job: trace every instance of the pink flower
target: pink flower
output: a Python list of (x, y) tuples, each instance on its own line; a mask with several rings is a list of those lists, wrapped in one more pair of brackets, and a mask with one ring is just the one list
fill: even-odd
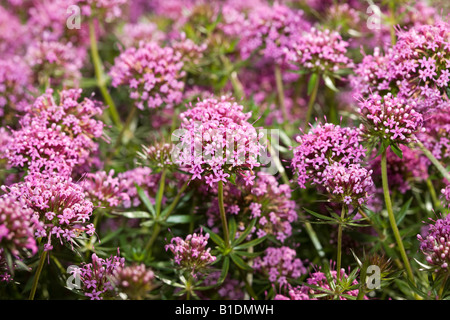
[(122, 85), (130, 88), (130, 97), (135, 100), (138, 108), (143, 109), (145, 105), (151, 109), (163, 106), (171, 108), (182, 102), (182, 92), (184, 85), (181, 79), (184, 75), (183, 66), (182, 57), (180, 53), (169, 47), (160, 47), (156, 42), (141, 42), (138, 48), (130, 47), (119, 55), (115, 60), (115, 62), (109, 73), (112, 79), (112, 86), (117, 87)]
[(174, 255), (174, 261), (183, 268), (191, 272), (192, 275), (195, 276), (210, 264), (216, 260), (216, 257), (211, 255), (210, 250), (212, 249), (206, 247), (208, 243), (209, 234), (203, 235), (201, 230), (198, 234), (196, 233), (188, 235), (184, 240), (179, 237), (172, 238), (170, 243), (165, 246), (166, 251), (170, 250)]

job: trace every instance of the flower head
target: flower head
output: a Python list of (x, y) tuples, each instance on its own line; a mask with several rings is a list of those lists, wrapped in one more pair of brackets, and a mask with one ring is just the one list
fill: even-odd
[(143, 110), (145, 106), (151, 109), (163, 106), (171, 108), (178, 104), (182, 101), (182, 91), (185, 84), (180, 80), (185, 74), (182, 70), (183, 64), (180, 53), (169, 47), (160, 47), (156, 42), (141, 42), (138, 48), (133, 47), (129, 48), (120, 54), (115, 60), (115, 62), (109, 73), (112, 79), (112, 85), (115, 87), (122, 85), (128, 87), (130, 91), (130, 98), (136, 101), (136, 105), (139, 109)]
[(23, 200), (17, 200), (8, 195), (0, 196), (0, 246), (5, 249), (13, 255), (18, 256), (22, 253), (30, 252), (34, 255), (38, 250), (34, 236), (35, 226), (39, 224), (32, 209), (28, 208)]
[(267, 248), (263, 257), (257, 257), (254, 261), (254, 269), (264, 273), (268, 276), (270, 282), (279, 284), (280, 285), (286, 285), (289, 279), (296, 279), (307, 272), (306, 268), (301, 260), (296, 257), (296, 251), (288, 247), (284, 246), (279, 248), (271, 247)]
[(390, 93), (382, 97), (376, 94), (371, 95), (368, 99), (361, 102), (358, 111), (362, 118), (363, 123), (360, 126), (361, 131), (370, 137), (376, 137), (388, 140), (395, 143), (407, 144), (412, 141), (412, 136), (421, 130), (423, 122), (423, 116), (415, 110), (416, 104), (414, 100), (409, 102), (405, 99), (394, 96)]
[(115, 291), (114, 286), (111, 280), (119, 269), (124, 269), (125, 259), (120, 257), (119, 250), (118, 248), (118, 255), (105, 259), (99, 257), (94, 253), (91, 258), (93, 263), (84, 263), (82, 267), (73, 271), (77, 272), (82, 282), (82, 290), (86, 296), (93, 300), (101, 300), (105, 297), (113, 297), (117, 295)]
[(340, 34), (334, 31), (326, 30), (322, 31), (312, 27), (311, 30), (296, 37), (292, 42), (291, 46), (288, 50), (287, 58), (290, 62), (295, 64), (302, 68), (308, 69), (312, 72), (323, 74), (323, 73), (330, 74), (337, 72), (341, 69), (353, 67), (352, 61), (346, 55), (348, 43), (342, 40)]
[(338, 163), (334, 163), (328, 166), (327, 166), (323, 173), (324, 180), (324, 186), (329, 194), (332, 202), (341, 203), (357, 207), (362, 205), (368, 200), (369, 194), (373, 187), (372, 174), (372, 170), (368, 170), (362, 167), (358, 164), (351, 164), (347, 166), (344, 166)]
[(298, 175), (298, 183), (301, 188), (306, 188), (305, 184), (310, 181), (314, 184), (323, 185), (327, 178), (323, 174), (325, 168), (335, 162), (341, 165), (349, 166), (348, 165), (360, 163), (365, 155), (365, 148), (359, 143), (360, 137), (360, 131), (347, 127), (343, 127), (329, 123), (321, 124), (319, 123), (316, 127), (311, 129), (308, 133), (298, 137), (297, 141), (301, 144), (294, 149), (294, 157), (291, 164)]
[(239, 44), (241, 57), (245, 60), (256, 51), (260, 53), (263, 57), (272, 59), (280, 63), (284, 62), (284, 48), (288, 47), (292, 41), (292, 37), (303, 30), (308, 30), (310, 26), (303, 16), (303, 11), (292, 9), (285, 5), (275, 2), (273, 6), (267, 5), (259, 6), (250, 11), (247, 22), (244, 26)]
[(172, 238), (170, 243), (165, 246), (166, 251), (170, 250), (174, 255), (174, 262), (184, 269), (188, 270), (191, 274), (195, 276), (210, 264), (216, 260), (216, 257), (211, 255), (210, 250), (212, 249), (206, 247), (208, 243), (209, 234), (203, 235), (201, 230), (200, 233), (190, 234), (184, 239), (177, 237)]
[(118, 268), (114, 271), (113, 280), (113, 284), (116, 289), (117, 290), (122, 293), (125, 293), (129, 299), (134, 300), (140, 300), (146, 297), (150, 291), (154, 288), (154, 284), (155, 276), (152, 270), (146, 268), (144, 264), (140, 264), (126, 267)]
[(81, 89), (62, 90), (59, 94), (60, 98), (58, 104), (52, 96), (53, 91), (49, 89), (46, 93), (36, 99), (33, 105), (29, 106), (25, 115), (19, 120), (21, 128), (13, 131), (10, 143), (6, 149), (6, 156), (12, 166), (21, 167), (26, 167), (33, 172), (57, 172), (62, 175), (69, 176), (75, 166), (84, 164), (93, 152), (97, 151), (98, 145), (93, 139), (102, 136), (103, 130), (103, 123), (93, 118), (102, 113), (102, 108), (97, 101), (86, 98), (79, 102), (82, 93)]
[(448, 215), (447, 217), (439, 219), (430, 224), (427, 233), (423, 236), (419, 234), (417, 237), (420, 242), (420, 249), (425, 256), (428, 263), (432, 266), (436, 268), (436, 272), (448, 273), (450, 269), (450, 219)]
[(206, 183), (212, 186), (216, 182), (221, 181), (226, 182), (228, 177), (234, 173), (243, 173), (261, 165), (258, 160), (264, 147), (259, 141), (262, 135), (257, 133), (255, 128), (247, 121), (251, 115), (243, 112), (243, 106), (225, 97), (219, 99), (211, 98), (197, 102), (194, 107), (190, 106), (188, 110), (180, 115), (182, 123), (179, 131), (180, 139), (176, 152), (179, 152), (175, 161), (180, 167), (185, 168), (193, 175), (193, 179), (198, 179), (204, 176)]
[(74, 238), (78, 237), (80, 233), (85, 232), (91, 236), (94, 232), (93, 224), (88, 224), (93, 210), (93, 205), (90, 201), (86, 200), (83, 188), (79, 185), (72, 182), (70, 178), (54, 174), (50, 175), (37, 173), (31, 173), (25, 177), (25, 181), (17, 183), (8, 187), (3, 186), (2, 189), (7, 192), (10, 197), (22, 202), (25, 206), (33, 211), (33, 219), (40, 222), (36, 227), (35, 234), (36, 239), (41, 237), (47, 251), (53, 249), (54, 240), (59, 241), (62, 246), (64, 242), (72, 244)]

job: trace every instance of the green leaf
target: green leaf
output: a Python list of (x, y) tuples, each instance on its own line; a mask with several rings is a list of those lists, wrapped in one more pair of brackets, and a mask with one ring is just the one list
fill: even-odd
[(233, 239), (235, 238), (237, 229), (236, 221), (233, 216), (232, 218), (229, 219), (229, 239)]
[(241, 243), (241, 242), (245, 240), (248, 235), (252, 230), (256, 223), (256, 219), (253, 219), (247, 227), (241, 234), (238, 238), (238, 239), (232, 241), (232, 245), (237, 245)]
[(401, 225), (400, 224), (404, 218), (410, 206), (413, 199), (412, 196), (402, 207), (400, 211), (396, 214), (395, 213), (395, 218), (397, 225)]
[(237, 255), (233, 253), (231, 253), (230, 256), (233, 262), (240, 268), (247, 271), (252, 271), (253, 269), (245, 263), (243, 259)]
[(213, 232), (213, 231), (208, 228), (204, 226), (202, 226), (202, 229), (206, 231), (210, 236), (211, 240), (215, 243), (220, 247), (224, 248), (225, 247), (225, 243), (223, 239), (217, 234)]
[(233, 253), (237, 254), (237, 255), (245, 257), (254, 258), (259, 256), (264, 252), (256, 252), (240, 251), (233, 251)]
[(323, 78), (326, 86), (330, 89), (335, 92), (339, 92), (339, 91), (335, 86), (333, 81), (328, 75), (324, 75)]
[(156, 220), (151, 219), (153, 220), (149, 220), (141, 222), (140, 225), (142, 227), (150, 227), (154, 225), (155, 221)]
[(247, 248), (255, 246), (260, 243), (267, 239), (265, 235), (264, 237), (258, 238), (245, 243), (234, 247), (234, 249), (239, 250), (243, 249), (247, 249)]
[(307, 93), (309, 97), (312, 93), (314, 89), (317, 84), (317, 81), (319, 81), (319, 77), (317, 73), (313, 73), (310, 77), (309, 81), (308, 82), (308, 88)]
[(403, 157), (403, 153), (401, 149), (399, 148), (397, 144), (393, 143), (390, 144), (391, 148), (391, 149), (394, 153), (395, 154), (400, 158), (402, 159)]
[(150, 218), (151, 216), (148, 212), (144, 211), (130, 211), (128, 212), (121, 212), (120, 215), (124, 216), (124, 217), (132, 219), (137, 218)]
[(319, 214), (306, 208), (303, 208), (305, 211), (314, 216), (317, 218), (324, 220), (331, 221), (335, 221), (335, 219), (330, 217)]
[(154, 217), (156, 217), (156, 213), (155, 209), (152, 204), (151, 201), (145, 193), (141, 187), (136, 184), (135, 184), (139, 197), (146, 207)]
[(176, 224), (180, 224), (189, 223), (194, 221), (198, 218), (196, 216), (188, 215), (171, 215), (166, 221), (167, 223)]

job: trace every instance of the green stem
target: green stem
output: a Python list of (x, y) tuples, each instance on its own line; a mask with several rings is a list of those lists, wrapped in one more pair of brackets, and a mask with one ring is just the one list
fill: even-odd
[(341, 277), (341, 268), (342, 248), (342, 228), (343, 230), (342, 223), (343, 221), (347, 212), (347, 208), (344, 204), (341, 211), (341, 220), (338, 226), (338, 235), (337, 254), (337, 268), (336, 266), (337, 274), (337, 280), (340, 281)]
[(389, 6), (390, 21), (391, 25), (390, 29), (391, 41), (392, 45), (395, 45), (396, 41), (396, 37), (395, 30), (394, 28), (396, 23), (395, 12), (395, 1), (390, 1)]
[(438, 297), (441, 301), (442, 300), (442, 296), (445, 288), (445, 286), (449, 277), (449, 273), (448, 272), (445, 276), (445, 277), (441, 286), (438, 293)]
[(416, 139), (415, 143), (417, 144), (420, 149), (424, 154), (433, 164), (447, 181), (450, 182), (450, 175), (448, 171), (444, 168), (440, 161), (436, 159), (432, 153), (422, 144), (420, 140)]
[(121, 130), (117, 138), (113, 148), (111, 152), (105, 162), (106, 166), (108, 166), (112, 159), (112, 158), (118, 154), (120, 145), (122, 144), (123, 137), (125, 133), (128, 129), (135, 116), (138, 109), (135, 105), (133, 105), (131, 110), (127, 117), (126, 121)]
[(122, 128), (122, 124), (117, 109), (113, 100), (107, 89), (106, 84), (106, 79), (103, 70), (103, 65), (99, 54), (96, 37), (94, 21), (91, 19), (89, 22), (89, 32), (90, 38), (91, 54), (98, 86), (106, 103), (109, 107), (108, 109), (112, 119), (116, 126), (120, 129)]
[(383, 190), (386, 206), (388, 213), (390, 224), (399, 249), (402, 260), (408, 276), (411, 282), (415, 283), (415, 279), (407, 256), (395, 218), (389, 191), (387, 171), (387, 165), (386, 150), (383, 150), (381, 157), (381, 166), (382, 182)]
[(157, 195), (156, 204), (156, 217), (159, 218), (161, 211), (163, 194), (164, 194), (165, 185), (165, 181), (167, 170), (164, 168), (162, 171), (159, 188)]
[(281, 70), (279, 65), (275, 65), (275, 76), (277, 91), (279, 101), (281, 110), (282, 112), (284, 122), (287, 123), (288, 121), (288, 116), (285, 101), (285, 96), (283, 84), (282, 75)]
[(47, 251), (43, 251), (40, 257), (39, 263), (34, 277), (32, 286), (31, 291), (29, 296), (29, 300), (34, 300), (35, 295), (37, 288), (39, 280), (47, 255)]
[(307, 112), (303, 128), (303, 131), (306, 132), (308, 128), (309, 123), (312, 115), (314, 104), (316, 100), (317, 95), (320, 81), (320, 78), (318, 78), (314, 86), (309, 99)]
[(437, 196), (436, 191), (434, 187), (430, 178), (429, 176), (426, 181), (427, 186), (429, 190), (433, 203), (435, 208), (440, 208), (441, 206), (441, 204)]
[[(190, 180), (189, 178), (184, 184), (175, 197), (163, 219), (162, 218), (162, 222), (165, 222), (169, 217), (174, 210), (180, 199), (182, 195), (186, 189)], [(161, 225), (157, 222), (155, 222), (153, 229), (152, 235), (145, 247), (145, 252), (147, 252), (147, 256), (151, 258), (151, 250), (161, 230)], [(159, 219), (159, 215), (157, 212), (157, 216)]]
[(223, 190), (223, 181), (219, 181), (218, 184), (218, 195), (219, 209), (222, 222), (223, 231), (224, 235), (224, 239), (226, 247), (228, 249), (230, 245), (228, 228), (226, 215), (224, 207)]
[(191, 179), (188, 179), (183, 185), (177, 194), (170, 206), (168, 210), (163, 219), (163, 222), (165, 222), (173, 211), (178, 203), (182, 195), (186, 189)]

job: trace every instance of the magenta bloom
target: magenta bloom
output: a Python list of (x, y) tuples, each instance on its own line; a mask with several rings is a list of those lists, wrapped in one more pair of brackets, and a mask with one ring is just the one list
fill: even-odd
[(72, 270), (73, 274), (79, 276), (82, 282), (82, 290), (86, 296), (90, 298), (90, 300), (103, 300), (103, 298), (114, 297), (118, 294), (115, 291), (114, 285), (112, 281), (113, 277), (120, 269), (124, 268), (125, 263), (125, 259), (120, 257), (119, 248), (117, 256), (110, 255), (112, 256), (106, 259), (100, 258), (94, 253), (91, 258), (93, 263), (84, 264), (81, 268)]
[(327, 30), (322, 31), (312, 27), (311, 30), (300, 35), (292, 39), (292, 43), (288, 50), (287, 60), (295, 64), (301, 68), (309, 69), (313, 73), (327, 74), (334, 73), (341, 69), (354, 67), (353, 66), (352, 60), (345, 55), (347, 51), (348, 43), (342, 40), (342, 38), (338, 32)]
[(95, 173), (88, 173), (82, 183), (84, 190), (89, 198), (96, 206), (103, 207), (118, 207), (123, 201), (129, 201), (129, 197), (125, 190), (127, 187), (124, 180), (114, 177), (114, 170), (110, 170), (108, 174), (103, 170)]
[(14, 56), (9, 58), (0, 60), (0, 117), (12, 117), (13, 114), (24, 111), (27, 105), (31, 103), (33, 98), (32, 93), (36, 93), (36, 89), (33, 87), (33, 83), (32, 73), (30, 68), (20, 56)]
[(126, 294), (128, 299), (135, 300), (140, 300), (144, 298), (153, 289), (154, 285), (155, 276), (152, 270), (146, 268), (144, 264), (130, 266), (118, 268), (114, 271), (113, 280), (113, 284), (116, 289), (120, 292)]
[(24, 182), (17, 183), (8, 187), (3, 186), (2, 189), (8, 193), (10, 197), (17, 199), (33, 211), (33, 219), (41, 221), (36, 227), (35, 237), (42, 239), (46, 251), (52, 250), (55, 240), (58, 240), (62, 246), (64, 241), (70, 244), (78, 237), (80, 233), (85, 232), (89, 235), (93, 235), (94, 231), (93, 223), (89, 224), (93, 209), (93, 204), (89, 201), (85, 199), (85, 195), (81, 186), (72, 182), (70, 178), (54, 174), (52, 175), (46, 175), (38, 173), (31, 173), (25, 177)]
[(275, 2), (273, 6), (267, 5), (261, 5), (250, 11), (247, 21), (243, 28), (239, 45), (242, 59), (246, 59), (256, 52), (265, 58), (268, 58), (280, 64), (284, 62), (285, 56), (285, 48), (290, 47), (293, 36), (294, 37), (303, 31), (310, 29), (310, 24), (305, 20), (303, 11), (292, 9), (282, 4)]
[(327, 166), (323, 173), (324, 182), (324, 186), (329, 194), (332, 202), (339, 203), (343, 203), (357, 207), (363, 205), (369, 199), (369, 194), (373, 189), (372, 170), (368, 170), (362, 167), (358, 164), (352, 164), (345, 166), (338, 163), (334, 163), (328, 166)]
[(422, 130), (423, 120), (422, 115), (415, 110), (417, 105), (414, 100), (409, 102), (405, 99), (396, 97), (389, 93), (383, 97), (376, 94), (371, 95), (367, 100), (361, 101), (359, 111), (363, 122), (360, 126), (360, 130), (369, 137), (378, 137), (383, 139), (387, 139), (395, 143), (407, 144), (412, 141), (412, 135)]
[(450, 185), (449, 185), (444, 189), (442, 189), (442, 192), (444, 196), (445, 200), (446, 201), (448, 206), (450, 207)]
[(33, 172), (57, 172), (62, 175), (70, 175), (74, 167), (83, 165), (91, 155), (97, 151), (99, 145), (93, 140), (103, 135), (103, 123), (93, 118), (102, 113), (102, 107), (98, 102), (85, 98), (80, 103), (81, 89), (62, 90), (59, 94), (60, 98), (58, 104), (52, 96), (53, 91), (49, 89), (46, 93), (36, 99), (35, 103), (27, 109), (27, 113), (20, 119), (20, 128), (12, 132), (11, 140), (6, 150), (6, 156), (13, 167), (24, 167)]
[[(292, 235), (292, 225), (298, 218), (295, 201), (291, 200), (291, 189), (289, 185), (279, 184), (275, 176), (261, 172), (257, 172), (253, 185), (244, 185), (241, 180), (238, 180), (238, 186), (231, 184), (226, 184), (224, 188), (224, 205), (226, 213), (237, 218), (238, 225), (237, 238), (251, 220), (256, 219), (256, 225), (249, 235), (260, 237), (267, 235), (274, 235), (278, 241), (284, 242), (288, 237)], [(218, 201), (213, 201), (207, 213), (208, 217), (208, 224), (211, 228), (218, 222), (219, 216), (219, 212)], [(217, 190), (214, 190), (214, 196), (217, 196)]]
[(136, 106), (142, 110), (146, 107), (151, 109), (163, 106), (171, 108), (182, 102), (182, 91), (185, 83), (181, 80), (185, 74), (182, 70), (183, 64), (180, 53), (169, 47), (160, 47), (156, 42), (141, 42), (138, 48), (133, 47), (129, 48), (120, 54), (115, 60), (115, 62), (109, 73), (112, 79), (112, 84), (114, 87), (125, 86), (129, 88), (130, 92), (130, 98), (136, 101)]
[(141, 41), (146, 42), (150, 42), (160, 43), (164, 40), (165, 36), (163, 32), (159, 30), (157, 24), (150, 22), (140, 22), (138, 23), (128, 23), (123, 26), (121, 30), (118, 34), (119, 41), (123, 44), (125, 48), (138, 47)]
[(203, 269), (216, 260), (216, 257), (210, 254), (211, 249), (206, 247), (208, 243), (209, 234), (203, 235), (201, 230), (199, 233), (190, 234), (184, 239), (177, 237), (172, 238), (171, 242), (165, 246), (166, 251), (170, 250), (174, 255), (174, 260), (176, 264), (190, 272), (194, 276)]
[(275, 295), (274, 300), (318, 300), (314, 298), (310, 298), (308, 294), (308, 287), (304, 286), (299, 286), (293, 287), (292, 285), (288, 284), (286, 289), (287, 293), (286, 295), (279, 293)]
[(284, 246), (279, 248), (271, 247), (266, 249), (263, 257), (257, 257), (254, 261), (253, 268), (267, 275), (270, 282), (279, 284), (280, 285), (286, 285), (289, 279), (296, 279), (307, 272), (306, 268), (301, 260), (296, 257), (296, 251), (288, 247)]
[(243, 176), (249, 176), (250, 170), (260, 166), (258, 159), (264, 147), (259, 141), (262, 135), (257, 133), (254, 127), (247, 121), (252, 114), (243, 112), (243, 106), (225, 97), (219, 99), (211, 98), (199, 102), (180, 115), (182, 123), (178, 133), (180, 142), (177, 146), (177, 158), (174, 162), (194, 175), (191, 179), (200, 179), (204, 177), (206, 183), (211, 186), (220, 181), (226, 182), (231, 173), (239, 173)]
[(29, 45), (25, 59), (38, 77), (36, 80), (40, 85), (47, 85), (47, 80), (53, 86), (61, 85), (65, 86), (74, 87), (78, 86), (81, 76), (80, 68), (82, 68), (84, 56), (79, 54), (71, 42), (65, 43), (57, 41), (37, 41)]
[(432, 266), (436, 268), (436, 272), (448, 273), (450, 269), (450, 219), (448, 215), (447, 217), (435, 220), (434, 224), (430, 224), (426, 235), (423, 236), (418, 233), (417, 237), (420, 242), (420, 249), (425, 256), (428, 263)]
[(17, 200), (10, 196), (6, 195), (0, 197), (0, 246), (5, 249), (13, 255), (18, 256), (22, 253), (30, 252), (34, 255), (38, 250), (34, 236), (35, 228), (39, 223), (33, 214), (33, 210), (26, 207), (26, 203), (22, 200)]
[[(329, 291), (335, 291), (331, 287), (326, 277), (325, 273), (320, 271), (316, 271), (318, 272), (311, 273), (309, 277), (306, 282), (310, 285), (313, 285)], [(319, 289), (308, 288), (308, 294), (313, 297), (325, 293)], [(354, 290), (350, 290), (343, 292), (347, 295), (357, 297), (359, 290), (355, 288)], [(330, 270), (331, 276), (334, 281), (337, 279), (337, 270)], [(345, 269), (341, 269), (341, 279), (344, 280), (349, 277), (345, 274)], [(331, 299), (334, 297), (328, 296), (317, 298), (320, 300), (324, 300)], [(358, 285), (358, 281), (356, 279), (352, 281), (352, 285)], [(346, 300), (348, 299), (342, 296), (339, 296), (339, 300)], [(364, 299), (368, 299), (366, 296)]]
[(106, 22), (110, 22), (116, 19), (121, 17), (123, 15), (123, 11), (128, 2), (127, 0), (77, 0), (76, 4), (80, 6), (82, 14), (89, 17), (93, 16), (101, 20), (105, 20)]
[(326, 178), (323, 173), (327, 166), (336, 163), (346, 166), (360, 163), (364, 157), (366, 151), (363, 146), (359, 143), (360, 137), (359, 131), (348, 127), (342, 127), (329, 123), (322, 124), (318, 123), (317, 127), (311, 129), (308, 133), (298, 137), (297, 141), (301, 144), (294, 149), (294, 157), (292, 161), (292, 165), (298, 176), (297, 180), (300, 187), (305, 188), (305, 184), (309, 182), (320, 185), (325, 184)]

